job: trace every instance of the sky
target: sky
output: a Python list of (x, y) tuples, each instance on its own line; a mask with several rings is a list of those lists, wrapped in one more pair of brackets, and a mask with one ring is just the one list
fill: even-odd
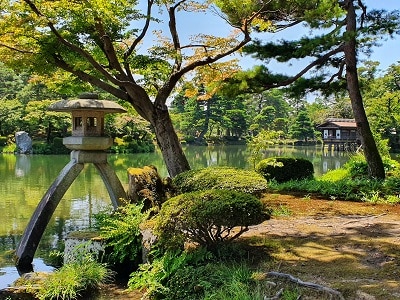
[[(182, 15), (178, 15), (177, 20), (178, 30), (182, 32), (185, 37), (198, 33), (206, 33), (218, 36), (227, 36), (232, 29), (224, 20), (212, 13), (201, 14), (197, 13), (187, 13)], [(389, 66), (400, 61), (400, 36), (393, 40), (391, 39), (382, 42), (382, 46), (373, 48), (372, 55), (367, 59), (380, 62), (379, 69), (384, 70)], [(287, 39), (299, 37), (308, 33), (306, 29), (302, 30), (298, 25), (295, 30), (285, 30), (285, 32), (273, 34), (271, 33), (260, 35), (261, 39), (266, 42), (276, 40), (283, 38)], [(391, 10), (400, 9), (400, 0), (363, 0), (368, 9), (382, 9)], [(279, 68), (279, 70), (289, 75), (296, 73), (303, 64), (295, 62), (290, 65), (286, 64), (271, 63), (269, 66), (272, 68)], [(250, 69), (255, 65), (263, 63), (248, 56), (240, 56), (237, 54), (234, 56), (240, 59), (240, 64), (243, 69)], [(151, 30), (157, 29), (161, 28), (167, 34), (168, 25), (166, 19), (167, 15), (165, 14), (158, 16), (165, 22), (162, 24), (153, 24)], [(146, 43), (153, 43), (149, 39)]]

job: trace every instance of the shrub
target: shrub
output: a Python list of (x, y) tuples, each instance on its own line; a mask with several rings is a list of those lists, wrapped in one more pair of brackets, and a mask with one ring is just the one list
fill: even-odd
[(32, 152), (35, 154), (51, 154), (52, 152), (51, 145), (45, 142), (40, 142), (35, 141), (32, 145)]
[[(348, 170), (349, 174), (351, 178), (362, 178), (369, 177), (368, 169), (368, 165), (365, 158), (362, 154), (357, 154), (350, 157), (350, 158), (343, 167), (344, 169)], [(381, 158), (384, 166), (386, 175), (398, 177), (400, 174), (400, 165), (397, 161), (392, 159), (386, 156)]]
[(178, 193), (183, 193), (203, 190), (216, 189), (234, 190), (259, 196), (267, 190), (267, 182), (261, 175), (255, 172), (227, 167), (212, 167), (196, 170), (191, 170), (180, 174), (173, 178), (173, 184), (176, 188)]
[(2, 150), (3, 153), (15, 153), (17, 151), (17, 147), (15, 143), (11, 143), (13, 144), (9, 144), (5, 146)]
[(273, 179), (279, 182), (283, 182), (291, 180), (311, 179), (313, 177), (314, 169), (312, 163), (308, 160), (301, 158), (277, 157), (271, 157), (273, 158), (268, 158), (261, 161), (256, 165), (256, 172), (260, 173), (265, 179), (269, 180)]
[(154, 152), (155, 150), (155, 146), (152, 141), (151, 139), (145, 140), (136, 140), (134, 139), (130, 136), (126, 136), (122, 138), (118, 138), (118, 137), (114, 139), (114, 143), (110, 150), (111, 152), (120, 153), (147, 153)]
[(54, 154), (69, 154), (71, 150), (68, 149), (63, 143), (63, 138), (57, 137), (55, 137), (52, 142), (51, 145), (51, 153)]
[[(179, 248), (183, 246), (185, 242), (194, 242), (210, 250), (216, 250), (218, 246), (224, 242), (233, 240), (237, 238), (243, 233), (248, 230), (248, 226), (258, 224), (269, 218), (269, 214), (264, 213), (262, 203), (255, 196), (240, 192), (225, 190), (207, 190), (182, 194), (178, 196), (171, 198), (164, 203), (158, 215), (155, 220), (155, 232), (159, 236), (161, 245), (171, 248)], [(233, 227), (238, 227), (235, 232), (233, 232)]]
[(94, 216), (97, 222), (97, 225), (100, 230), (100, 236), (105, 239), (107, 248), (111, 248), (110, 252), (106, 258), (108, 262), (113, 264), (125, 262), (131, 262), (136, 261), (141, 253), (141, 234), (139, 226), (147, 216), (147, 215), (141, 212), (143, 206), (132, 204), (127, 204), (111, 214), (107, 213), (99, 213)]

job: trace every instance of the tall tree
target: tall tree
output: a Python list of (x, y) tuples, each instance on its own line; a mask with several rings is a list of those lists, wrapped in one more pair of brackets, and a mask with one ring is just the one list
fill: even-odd
[[(10, 0), (1, 2), (0, 37), (0, 59), (9, 66), (20, 69), (25, 68), (50, 76), (54, 75), (51, 81), (56, 82), (65, 76), (60, 70), (71, 74), (85, 82), (130, 103), (140, 115), (152, 125), (170, 176), (174, 176), (190, 168), (172, 124), (166, 103), (168, 98), (184, 75), (197, 68), (208, 65), (228, 56), (241, 48), (250, 41), (250, 25), (257, 17), (263, 6), (262, 2), (231, 0), (210, 1), (217, 5), (212, 8), (225, 19), (236, 30), (234, 35), (226, 37), (217, 37), (200, 33), (193, 36), (186, 45), (180, 34), (178, 14), (186, 12), (203, 12), (210, 7), (210, 3), (184, 0), (174, 1), (163, 1), (147, 0), (143, 13), (139, 8), (144, 1), (131, 0), (111, 1), (96, 0), (78, 1), (56, 1)], [(169, 39), (159, 34), (158, 43), (140, 54), (140, 45), (149, 34), (149, 27), (162, 16), (152, 12), (157, 4), (166, 15), (168, 20)], [(224, 16), (227, 11), (231, 12), (234, 16)], [(185, 28), (191, 28), (190, 24), (186, 24)], [(142, 27), (137, 26), (142, 20)]]
[(311, 121), (306, 110), (302, 109), (298, 114), (294, 120), (289, 130), (289, 134), (293, 137), (295, 138), (304, 139), (306, 143), (307, 142), (309, 138), (313, 138), (314, 136), (314, 125)]
[[(303, 95), (310, 91), (320, 90), (325, 94), (337, 93), (338, 90), (347, 90), (350, 98), (353, 112), (361, 138), (364, 152), (369, 168), (369, 174), (376, 178), (384, 178), (385, 176), (382, 160), (377, 149), (364, 109), (357, 72), (357, 54), (362, 53), (369, 54), (372, 46), (377, 44), (378, 40), (399, 32), (400, 24), (398, 11), (388, 12), (381, 10), (373, 10), (368, 12), (362, 0), (328, 1), (322, 0), (318, 1), (309, 1), (308, 5), (316, 5), (310, 10), (301, 9), (296, 20), (311, 29), (319, 29), (322, 33), (318, 35), (303, 37), (295, 41), (284, 41), (265, 43), (258, 41), (245, 48), (245, 52), (264, 60), (268, 61), (273, 58), (280, 62), (287, 62), (292, 59), (308, 59), (312, 61), (294, 76), (271, 74), (267, 68), (259, 69), (264, 76), (258, 74), (258, 78), (264, 78), (264, 89), (280, 87), (292, 84), (291, 89), (294, 94)], [(309, 79), (304, 76), (312, 70), (314, 76)], [(302, 0), (293, 0), (298, 3)]]

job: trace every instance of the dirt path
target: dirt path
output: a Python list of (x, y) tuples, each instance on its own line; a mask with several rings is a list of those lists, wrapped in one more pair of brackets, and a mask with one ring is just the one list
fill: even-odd
[(346, 299), (380, 299), (385, 300), (400, 299), (400, 205), (395, 206), (312, 199), (308, 197), (303, 197), (287, 195), (266, 195), (263, 199), (264, 203), (275, 208), (283, 214), (252, 228), (244, 236), (252, 240), (254, 244), (263, 244), (268, 247), (272, 258), (271, 263), (264, 265), (270, 270), (288, 273), (305, 281), (309, 281), (328, 286), (342, 292)]

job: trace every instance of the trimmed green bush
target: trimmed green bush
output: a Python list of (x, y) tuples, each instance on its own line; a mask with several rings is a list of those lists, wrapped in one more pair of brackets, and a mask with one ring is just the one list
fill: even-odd
[(180, 174), (173, 178), (173, 184), (176, 188), (178, 193), (185, 193), (189, 192), (213, 189), (221, 189), (238, 191), (258, 196), (267, 191), (267, 181), (259, 174), (253, 171), (239, 169), (228, 167), (212, 167), (196, 170), (191, 170)]
[(263, 206), (260, 200), (254, 196), (240, 192), (225, 190), (207, 190), (182, 194), (169, 199), (163, 204), (161, 209), (155, 220), (154, 230), (160, 239), (160, 243), (167, 248), (178, 249), (182, 247), (185, 242), (193, 242), (210, 250), (216, 250), (218, 246), (225, 242), (233, 240), (237, 238), (243, 233), (248, 230), (248, 226), (258, 224), (269, 218), (269, 213), (263, 212)]
[(296, 180), (309, 179), (313, 178), (314, 171), (313, 164), (309, 160), (301, 158), (277, 157), (272, 157), (263, 160), (259, 162), (256, 166), (256, 172), (260, 173), (265, 179), (270, 180), (274, 179), (278, 182), (284, 182), (292, 180)]

